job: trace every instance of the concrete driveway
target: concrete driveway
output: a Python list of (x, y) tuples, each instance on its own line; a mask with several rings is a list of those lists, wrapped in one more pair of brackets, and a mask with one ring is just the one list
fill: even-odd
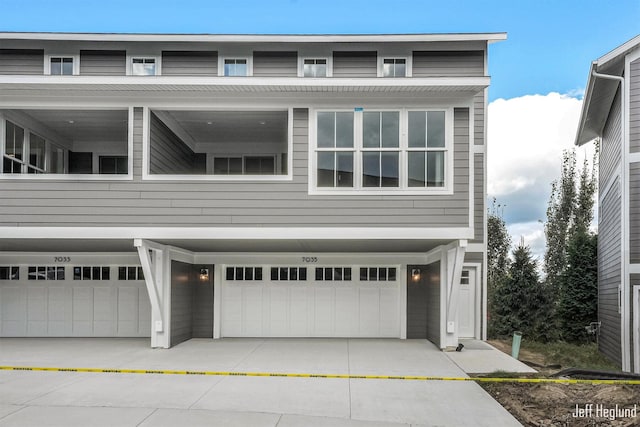
[[(519, 426), (518, 422), (474, 382), (350, 379), (95, 373), (18, 371), (0, 371), (0, 426), (263, 426), (267, 427), (322, 426)], [(467, 376), (447, 356), (426, 340), (340, 339), (252, 339), (190, 340), (169, 350), (150, 350), (147, 339), (0, 339), (0, 366), (103, 368), (330, 374), (415, 376)]]

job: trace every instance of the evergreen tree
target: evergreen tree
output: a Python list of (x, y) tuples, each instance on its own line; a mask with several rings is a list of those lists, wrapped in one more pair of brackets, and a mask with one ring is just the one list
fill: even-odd
[(494, 302), (496, 292), (502, 282), (507, 275), (509, 264), (509, 253), (511, 245), (511, 238), (507, 230), (505, 221), (502, 217), (502, 206), (496, 203), (495, 197), (487, 219), (487, 244), (488, 252), (487, 257), (488, 263), (487, 270), (488, 294), (487, 298), (488, 304), (488, 333), (489, 337), (496, 337), (495, 319), (493, 315), (496, 309)]
[(532, 340), (547, 341), (552, 338), (555, 328), (549, 314), (550, 301), (549, 296), (539, 278), (536, 262), (532, 257), (529, 247), (522, 242), (513, 251), (513, 260), (510, 266), (508, 275), (499, 286), (494, 298), (495, 313), (493, 313), (495, 332), (497, 336), (508, 337), (515, 331), (520, 331)]
[(562, 339), (571, 342), (580, 342), (586, 338), (585, 329), (591, 322), (597, 321), (597, 299), (598, 295), (597, 276), (597, 236), (588, 232), (585, 226), (578, 226), (571, 237), (567, 251), (567, 267), (565, 271), (559, 278), (560, 299), (559, 300), (558, 313), (560, 321)]

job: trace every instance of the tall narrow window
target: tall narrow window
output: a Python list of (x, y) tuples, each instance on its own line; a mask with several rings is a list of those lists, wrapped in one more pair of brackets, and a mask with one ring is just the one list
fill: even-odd
[(3, 169), (4, 173), (22, 173), (22, 168), (24, 156), (24, 136), (25, 134), (24, 129), (6, 120), (5, 141), (5, 153), (3, 153)]
[(383, 61), (383, 69), (382, 71), (383, 77), (406, 77), (406, 60), (402, 58), (384, 58)]
[(224, 76), (248, 76), (248, 67), (246, 59), (224, 59)]
[(317, 112), (317, 129), (318, 133), (317, 148), (317, 187), (353, 187), (354, 153), (354, 112)]
[(73, 75), (74, 62), (73, 57), (50, 57), (50, 75)]
[(45, 166), (45, 140), (41, 137), (30, 132), (29, 139), (29, 152), (28, 173), (43, 173)]
[(303, 68), (303, 73), (304, 77), (327, 77), (327, 59), (304, 59)]
[(52, 145), (50, 151), (51, 155), (49, 167), (49, 172), (52, 173), (58, 173), (56, 174), (64, 173), (64, 151), (62, 148)]
[(131, 75), (142, 76), (156, 75), (156, 58), (143, 58), (138, 57), (132, 58), (132, 62)]
[(445, 111), (410, 111), (408, 118), (409, 141), (408, 162), (408, 187), (444, 187), (445, 147)]
[(399, 111), (391, 112), (363, 112), (363, 143), (362, 166), (362, 187), (399, 187)]

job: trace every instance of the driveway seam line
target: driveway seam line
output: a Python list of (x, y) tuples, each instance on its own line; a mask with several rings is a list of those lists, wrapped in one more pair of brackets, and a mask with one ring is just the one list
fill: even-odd
[(9, 416), (18, 412), (30, 406), (26, 405), (17, 405), (9, 404), (12, 406), (19, 406), (17, 409), (4, 415), (5, 416), (0, 417), (0, 421), (5, 419)]
[(160, 409), (158, 408), (154, 408), (154, 410), (149, 413), (146, 417), (137, 424), (136, 423), (136, 427), (140, 426), (156, 412)]

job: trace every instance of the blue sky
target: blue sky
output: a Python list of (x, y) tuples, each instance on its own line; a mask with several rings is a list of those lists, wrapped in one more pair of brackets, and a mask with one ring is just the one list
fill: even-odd
[(551, 92), (570, 93), (579, 92), (584, 86), (589, 62), (640, 33), (640, 0), (616, 0), (609, 2), (586, 0), (517, 0), (483, 1), (462, 0), (436, 1), (402, 0), (325, 0), (321, 2), (302, 0), (171, 0), (0, 0), (2, 7), (0, 30), (9, 31), (128, 32), (175, 33), (420, 33), (443, 32), (507, 32), (509, 40), (491, 46), (490, 71), (494, 78), (490, 92), (491, 100)]

